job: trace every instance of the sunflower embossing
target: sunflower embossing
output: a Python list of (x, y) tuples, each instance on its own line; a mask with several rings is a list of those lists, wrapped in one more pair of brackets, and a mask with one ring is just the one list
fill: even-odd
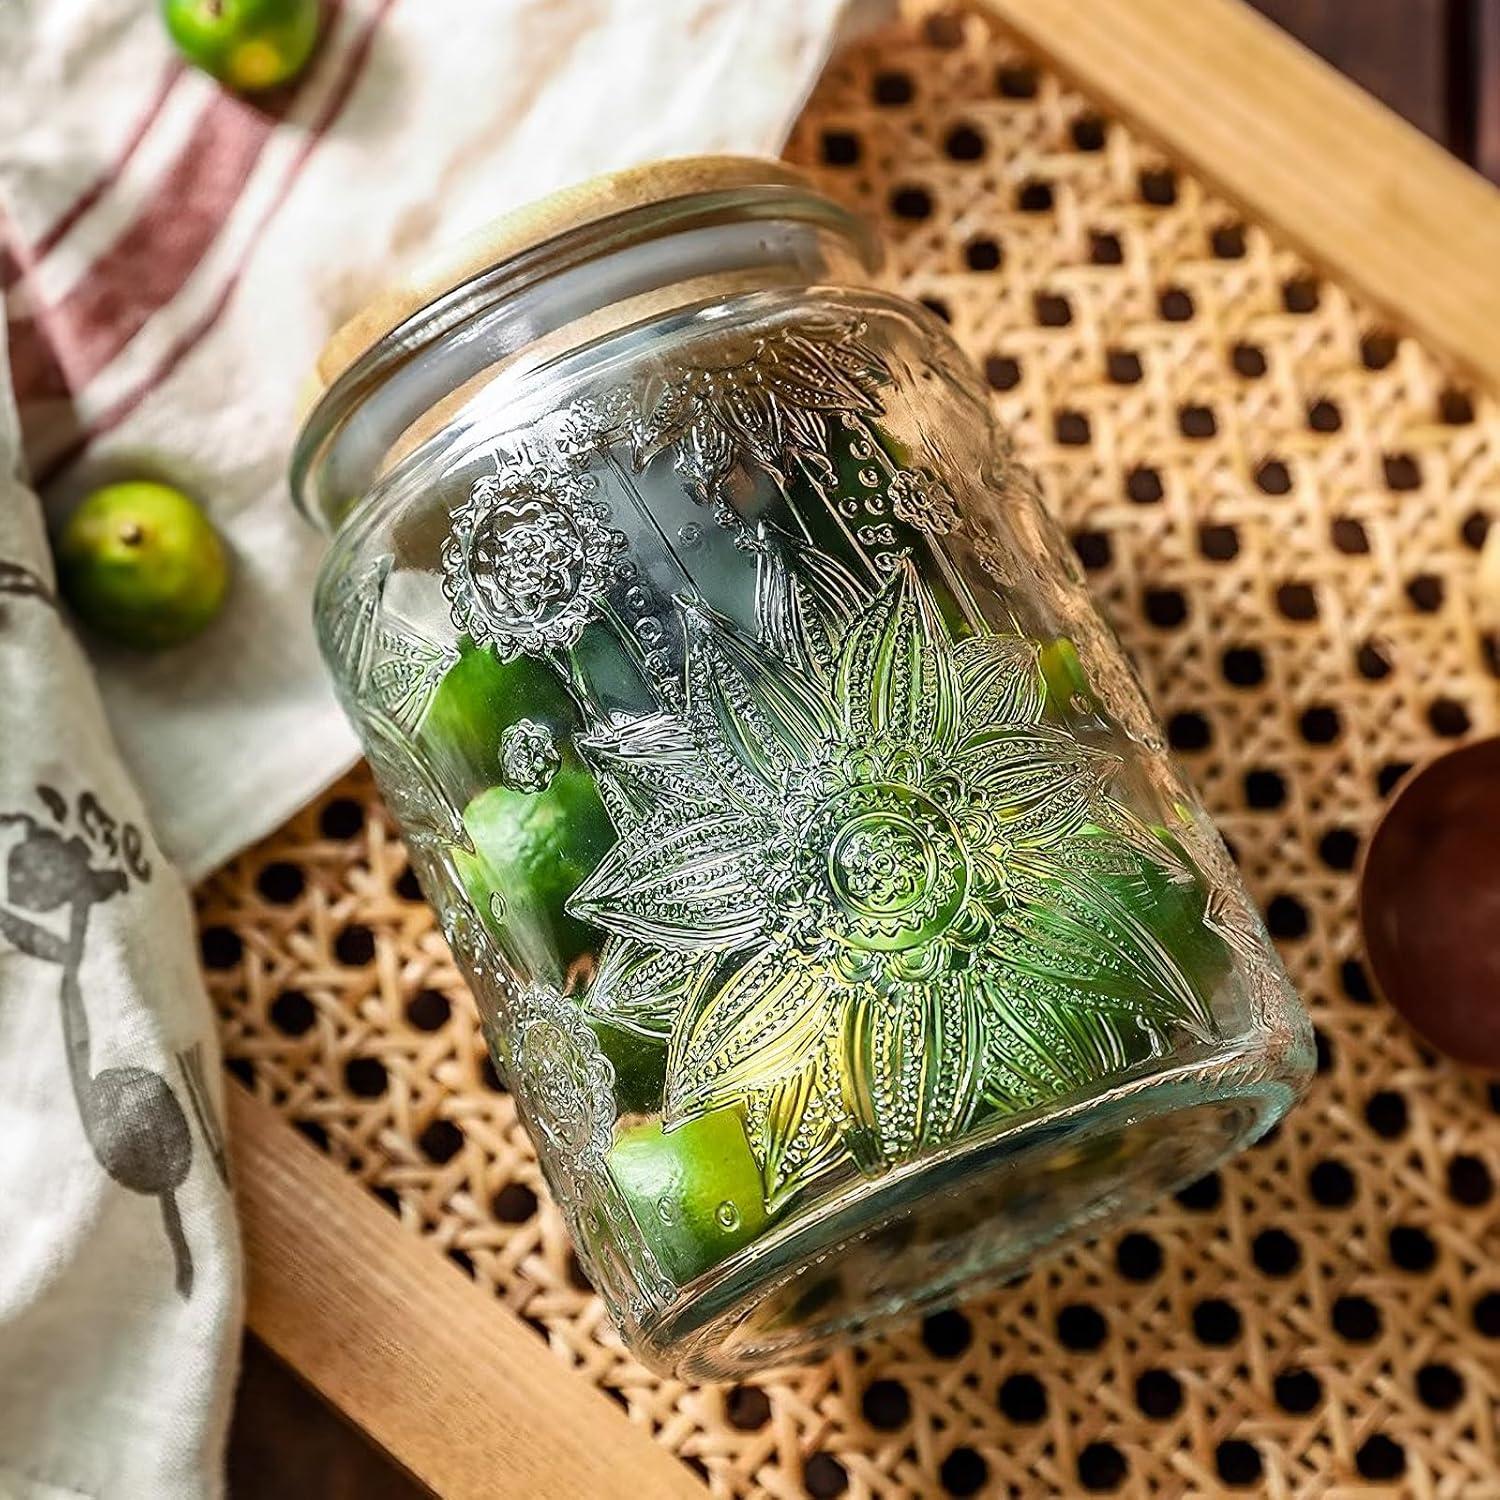
[(444, 588), (451, 603), (454, 624), (478, 645), (492, 645), (502, 661), (521, 655), (546, 656), (572, 648), (597, 612), (614, 580), (618, 559), (626, 544), (621, 533), (609, 525), (610, 511), (597, 496), (594, 477), (523, 455), (474, 483), (467, 501), (452, 514), (452, 530), (443, 552)]
[(500, 779), (504, 785), (516, 791), (533, 793), (546, 790), (562, 763), (551, 728), (528, 718), (521, 718), (506, 728), (500, 737), (499, 754)]
[(668, 384), (644, 394), (632, 437), (636, 467), (641, 469), (662, 451), (672, 450), (674, 466), (700, 501), (714, 500), (737, 466), (748, 462), (781, 478), (802, 466), (831, 481), (835, 478), (827, 454), (830, 435), (847, 416), (878, 416), (883, 409), (875, 393), (892, 380), (888, 363), (864, 341), (864, 327), (858, 323), (838, 323), (822, 327), (802, 326), (755, 339), (751, 347), (716, 364), (680, 370)]
[(615, 1115), (614, 1071), (576, 1002), (547, 985), (535, 983), (523, 989), (515, 1005), (516, 1025), (512, 1067), (508, 1070), (513, 1092), (556, 1171), (576, 1188), (580, 1180), (601, 1167), (610, 1146)]
[(1130, 890), (1199, 880), (1178, 846), (1142, 826), (1110, 790), (1118, 762), (1049, 721), (1036, 643), (1017, 635), (955, 633), (910, 558), (899, 557), (883, 585), (872, 589), (810, 545), (763, 538), (754, 631), (744, 630), (689, 599), (679, 600), (687, 646), (681, 709), (601, 724), (581, 741), (620, 837), (571, 901), (570, 910), (611, 935), (583, 1006), (594, 1017), (668, 1043), (664, 1116), (669, 1126), (730, 1104), (741, 1108), (773, 1208), (826, 1172), (849, 1163), (871, 1175), (962, 1134), (981, 1113), (1012, 1114), (1069, 1094), (1168, 1050), (1179, 1034), (1214, 1035), (1206, 985), (1142, 918)]

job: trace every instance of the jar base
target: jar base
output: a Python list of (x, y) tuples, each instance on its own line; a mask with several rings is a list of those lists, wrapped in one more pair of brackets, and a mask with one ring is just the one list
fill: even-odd
[(1204, 1174), (1268, 1130), (1294, 1102), (1297, 1091), (1282, 1080), (1246, 1083), (1243, 1069), (1227, 1069), (1236, 1082), (1217, 1086), (1197, 1069), (1127, 1087), (1059, 1114), (1017, 1122), (859, 1186), (833, 1205), (821, 1205), (812, 1221), (795, 1222), (684, 1288), (676, 1301), (632, 1341), (637, 1353), (654, 1367), (693, 1381), (727, 1380), (770, 1367), (807, 1362), (831, 1349), (1018, 1278), (1036, 1262), (1141, 1211)]

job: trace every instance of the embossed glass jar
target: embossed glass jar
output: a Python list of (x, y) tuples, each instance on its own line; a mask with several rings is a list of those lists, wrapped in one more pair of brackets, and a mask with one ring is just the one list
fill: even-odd
[(875, 250), (858, 222), (770, 163), (715, 160), (667, 164), (594, 183), (504, 223), (421, 280), (389, 293), (331, 343), (293, 470), (300, 503), (333, 534), (316, 605), (329, 667), (480, 1009), (490, 1044), (590, 1274), (633, 1349), (656, 1365), (711, 1378), (811, 1354), (835, 1340), (1014, 1276), (1040, 1253), (1178, 1188), (1269, 1127), (1292, 1103), (1312, 1070), (1308, 1025), (1217, 835), (1171, 761), (1135, 681), (961, 355), (933, 316), (872, 286)]

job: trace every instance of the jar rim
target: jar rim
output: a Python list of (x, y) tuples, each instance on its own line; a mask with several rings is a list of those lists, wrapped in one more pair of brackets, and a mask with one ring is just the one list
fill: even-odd
[(621, 244), (672, 233), (704, 215), (741, 213), (811, 221), (848, 240), (862, 262), (873, 271), (881, 261), (877, 238), (861, 218), (816, 190), (805, 173), (771, 158), (720, 155), (669, 159), (590, 178), (496, 218), (466, 238), (433, 253), (369, 301), (328, 339), (316, 360), (304, 394), (302, 423), (293, 451), (291, 483), (299, 508), (311, 515), (303, 493), (315, 461), (364, 394), (412, 355), (504, 298), (513, 288), (546, 275), (550, 265), (605, 252)]

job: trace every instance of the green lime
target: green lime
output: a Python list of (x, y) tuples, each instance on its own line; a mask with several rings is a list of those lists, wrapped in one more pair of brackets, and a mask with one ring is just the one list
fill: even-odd
[(1072, 711), (1078, 699), (1091, 703), (1094, 696), (1074, 643), (1068, 637), (1058, 637), (1042, 647), (1039, 662), (1047, 694), (1048, 706), (1057, 715), (1066, 715)]
[(229, 581), (228, 557), (217, 533), (198, 505), (178, 490), (154, 482), (138, 481), (110, 485), (89, 495), (69, 518), (58, 541), (57, 561), (61, 591), (83, 622), (118, 643), (145, 650), (183, 643), (204, 629), (220, 610)]
[(1134, 911), (1179, 964), (1202, 996), (1210, 996), (1231, 959), (1224, 940), (1205, 922), (1208, 892), (1202, 876), (1194, 873), (1191, 879), (1173, 878), (1169, 865), (1195, 872), (1187, 852), (1168, 828), (1158, 825), (1151, 830), (1162, 843), (1164, 863), (1159, 864), (1140, 853), (1134, 874), (1103, 877), (1101, 883), (1112, 889), (1124, 905)]
[(613, 828), (588, 772), (566, 768), (557, 772), (545, 790), (530, 794), (495, 785), (469, 801), (463, 821), (476, 852), (458, 859), (460, 873), (476, 909), (507, 928), (517, 943), (527, 947), (535, 937), (548, 944), (564, 969), (583, 953), (597, 951), (599, 935), (567, 912), (565, 904), (615, 840)]
[(664, 1091), (667, 1051), (665, 1042), (641, 1036), (603, 1021), (594, 1021), (593, 1026), (602, 1050), (613, 1066), (616, 1078), (616, 1098), (620, 1112), (632, 1114), (652, 1113), (660, 1109)]
[(691, 1120), (666, 1133), (658, 1121), (633, 1127), (620, 1132), (608, 1158), (612, 1174), (667, 1274), (681, 1285), (756, 1238), (767, 1222), (760, 1175), (737, 1111), (723, 1108)]
[[(547, 665), (527, 657), (503, 663), (492, 652), (463, 636), (458, 643), (459, 659), (444, 675), (422, 719), (418, 737), (433, 756), (445, 783), (461, 788), (461, 797), (467, 798), (494, 784), (501, 767), (501, 746), (506, 729), (523, 717), (552, 727), (557, 739), (564, 742), (576, 723), (576, 713), (559, 678)], [(562, 752), (575, 768), (578, 761), (567, 748)]]
[(316, 43), (320, 21), (320, 0), (161, 0), (166, 28), (179, 51), (191, 62), (237, 91), (253, 92), (272, 88), (289, 80), (303, 69)]

